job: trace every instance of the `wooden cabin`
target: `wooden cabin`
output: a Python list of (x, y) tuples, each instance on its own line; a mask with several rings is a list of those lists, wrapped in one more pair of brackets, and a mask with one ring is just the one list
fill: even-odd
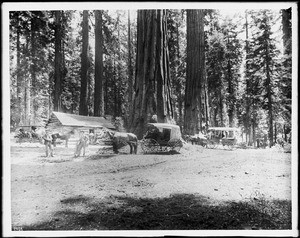
[(99, 134), (103, 133), (103, 129), (116, 130), (115, 126), (108, 120), (103, 117), (84, 116), (80, 115), (64, 113), (60, 112), (53, 112), (50, 117), (46, 125), (46, 129), (50, 129), (51, 133), (56, 133), (65, 134), (71, 131), (75, 132), (70, 139), (77, 139), (80, 131), (84, 131), (87, 134), (93, 133), (94, 134)]

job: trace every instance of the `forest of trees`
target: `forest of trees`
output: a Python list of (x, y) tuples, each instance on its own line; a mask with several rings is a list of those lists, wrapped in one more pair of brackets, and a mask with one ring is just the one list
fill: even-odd
[(286, 141), (291, 130), (292, 80), (292, 43), (291, 9), (273, 10), (248, 10), (230, 17), (224, 16), (217, 10), (200, 9), (190, 10), (160, 10), (77, 10), (49, 11), (9, 11), (10, 29), (10, 120), (12, 126), (43, 124), (48, 118), (52, 111), (56, 111), (89, 116), (103, 116), (122, 125), (122, 129), (135, 133), (141, 139), (147, 123), (152, 121), (174, 123), (180, 126), (184, 134), (193, 134), (201, 132), (212, 126), (228, 126), (241, 128), (247, 142), (251, 145), (256, 138), (267, 134), (271, 147), (280, 134)]

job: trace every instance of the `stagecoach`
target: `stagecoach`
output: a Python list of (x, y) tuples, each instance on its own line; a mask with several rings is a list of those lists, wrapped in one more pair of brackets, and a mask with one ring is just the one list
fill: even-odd
[(141, 142), (141, 147), (143, 152), (146, 153), (169, 152), (172, 151), (179, 152), (182, 146), (183, 146), (180, 128), (179, 126), (173, 124), (161, 123), (150, 123), (147, 125), (147, 129), (145, 134)]
[(237, 137), (239, 130), (238, 128), (226, 127), (212, 127), (208, 129), (207, 134), (207, 147), (212, 149), (217, 147), (220, 145), (222, 145), (227, 147), (230, 149), (234, 149), (237, 142)]

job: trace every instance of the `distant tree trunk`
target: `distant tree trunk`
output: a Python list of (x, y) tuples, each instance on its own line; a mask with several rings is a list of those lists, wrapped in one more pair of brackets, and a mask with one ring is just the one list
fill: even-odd
[(166, 38), (167, 34), (166, 27), (166, 14), (165, 10), (139, 10), (137, 20), (137, 51), (135, 89), (135, 95), (133, 109), (133, 113), (130, 130), (138, 136), (141, 139), (145, 131), (145, 126), (150, 120), (153, 115), (157, 115), (158, 122), (167, 122), (173, 118), (173, 111), (170, 100), (170, 81), (168, 64), (169, 60)]
[[(26, 125), (30, 125), (31, 123), (31, 93), (30, 95), (31, 87), (31, 79), (29, 74), (27, 73), (25, 74), (24, 87), (24, 124)], [(30, 41), (27, 36), (26, 38), (25, 49), (26, 52), (29, 52), (29, 43)]]
[[(177, 88), (176, 93), (178, 93), (177, 99), (178, 105), (178, 118), (179, 125), (182, 129), (183, 125), (183, 104), (184, 98), (182, 94), (181, 90), (183, 86), (182, 84), (177, 84), (178, 90)], [(179, 29), (179, 25), (180, 24), (176, 23), (176, 62), (175, 73), (175, 77), (179, 77), (179, 69), (180, 51), (180, 46), (179, 42), (180, 40)], [(174, 111), (175, 113), (175, 110)]]
[(252, 128), (252, 135), (253, 145), (255, 148), (256, 136), (256, 121), (255, 123), (256, 119), (256, 118), (253, 119)]
[(269, 132), (269, 142), (270, 140), (269, 146), (272, 147), (273, 145), (273, 109), (272, 92), (272, 88), (270, 72), (270, 59), (268, 46), (267, 44), (266, 55), (266, 66), (265, 64), (266, 70), (266, 81), (267, 89), (266, 87), (267, 92), (267, 96), (268, 102), (267, 101), (268, 108)]
[(222, 87), (220, 87), (219, 90), (219, 96), (220, 94), (219, 101), (219, 105), (220, 121), (220, 126), (224, 126), (223, 110), (224, 104), (224, 97), (222, 93)]
[(100, 10), (96, 10), (95, 13), (95, 82), (94, 103), (94, 116), (104, 116), (104, 96), (103, 87), (104, 83), (103, 70), (103, 46), (102, 21), (102, 11)]
[(249, 145), (251, 143), (250, 140), (250, 108), (251, 100), (250, 96), (251, 82), (248, 76), (249, 72), (249, 64), (247, 61), (247, 60), (249, 57), (249, 41), (248, 30), (248, 26), (247, 11), (245, 15), (246, 21), (246, 25), (245, 23), (246, 31), (246, 48), (245, 46), (246, 54), (246, 66), (245, 64), (246, 70), (245, 76), (246, 84), (246, 96), (245, 94), (246, 99), (246, 103), (245, 108), (246, 108), (245, 117), (245, 123), (244, 121), (246, 136), (246, 141)]
[(25, 104), (25, 124), (30, 125), (31, 123), (31, 97), (30, 92), (31, 86), (31, 82), (30, 78), (27, 78), (25, 81), (25, 96), (24, 100)]
[(230, 100), (228, 104), (228, 108), (229, 126), (232, 127), (233, 127), (234, 117), (235, 108), (234, 103), (235, 98), (234, 95), (235, 92), (234, 91), (233, 80), (231, 71), (231, 67), (230, 60), (228, 60), (227, 65), (227, 78), (228, 88), (229, 100)]
[(118, 117), (122, 115), (123, 115), (122, 108), (123, 103), (122, 97), (120, 93), (120, 89), (122, 84), (122, 80), (121, 63), (121, 47), (120, 28), (120, 14), (118, 11), (117, 20), (117, 31), (118, 41), (117, 60), (117, 78), (116, 87), (117, 91), (116, 98), (116, 116)]
[(205, 80), (203, 85), (204, 99), (205, 115), (205, 128), (206, 132), (207, 132), (210, 122), (209, 124), (210, 119), (209, 108), (208, 91), (208, 84), (206, 74), (205, 72)]
[(61, 102), (62, 82), (62, 29), (61, 22), (62, 18), (61, 11), (55, 11), (55, 60), (54, 81), (54, 97), (53, 110), (56, 111), (61, 111)]
[(21, 51), (20, 44), (20, 31), (18, 27), (17, 32), (16, 46), (17, 52), (17, 60), (16, 58), (17, 66), (17, 76), (16, 74), (17, 80), (17, 110), (19, 111), (19, 115), (17, 123), (18, 126), (21, 123), (23, 123), (22, 116), (23, 115), (22, 110), (22, 98), (21, 94), (22, 84), (22, 79), (20, 73), (21, 62), (21, 58), (20, 51)]
[(112, 79), (113, 77), (113, 117), (115, 118), (117, 115), (117, 84), (116, 80), (117, 82), (116, 69), (116, 53), (114, 50), (113, 55), (113, 71), (112, 69), (113, 74)]
[[(131, 116), (133, 112), (132, 113), (133, 105), (133, 91), (134, 93), (133, 86), (133, 72), (132, 57), (132, 53), (131, 34), (131, 25), (130, 14), (130, 10), (128, 10), (128, 100), (127, 98), (128, 104), (128, 109), (129, 115), (127, 119), (130, 121), (131, 121)], [(126, 127), (128, 126), (128, 122), (126, 123)]]
[(36, 18), (34, 14), (31, 21), (31, 62), (32, 62), (30, 66), (31, 80), (31, 98), (32, 102), (31, 104), (32, 110), (31, 108), (32, 115), (31, 113), (32, 118), (31, 119), (31, 123), (35, 124), (36, 115), (35, 115), (37, 110), (36, 99), (37, 86), (36, 83), (37, 79), (36, 78), (36, 33), (37, 29), (36, 22)]
[(185, 97), (184, 129), (185, 134), (193, 134), (198, 133), (201, 129), (199, 122), (199, 117), (202, 112), (202, 107), (200, 104), (200, 99), (202, 91), (202, 85), (204, 81), (205, 73), (204, 29), (204, 10), (187, 10), (187, 75)]
[(88, 115), (88, 97), (87, 99), (88, 93), (87, 94), (88, 87), (88, 70), (89, 66), (88, 51), (89, 37), (88, 32), (89, 34), (88, 21), (88, 14), (89, 14), (88, 10), (84, 10), (83, 12), (82, 31), (82, 44), (81, 65), (81, 83), (80, 98), (79, 111), (79, 115)]

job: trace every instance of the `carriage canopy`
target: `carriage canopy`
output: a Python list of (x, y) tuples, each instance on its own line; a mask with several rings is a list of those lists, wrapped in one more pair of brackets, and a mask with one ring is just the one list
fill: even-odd
[(208, 129), (208, 133), (212, 133), (211, 132), (216, 134), (217, 135), (221, 135), (226, 137), (227, 138), (235, 138), (237, 133), (241, 130), (239, 128), (229, 127), (211, 127), (209, 128)]
[(209, 128), (208, 129), (208, 130), (221, 131), (239, 131), (239, 128), (229, 127), (211, 127)]
[(169, 140), (173, 140), (181, 139), (181, 134), (180, 127), (177, 125), (165, 123), (149, 123), (148, 126), (148, 128), (154, 127), (158, 129), (162, 134), (168, 134)]

